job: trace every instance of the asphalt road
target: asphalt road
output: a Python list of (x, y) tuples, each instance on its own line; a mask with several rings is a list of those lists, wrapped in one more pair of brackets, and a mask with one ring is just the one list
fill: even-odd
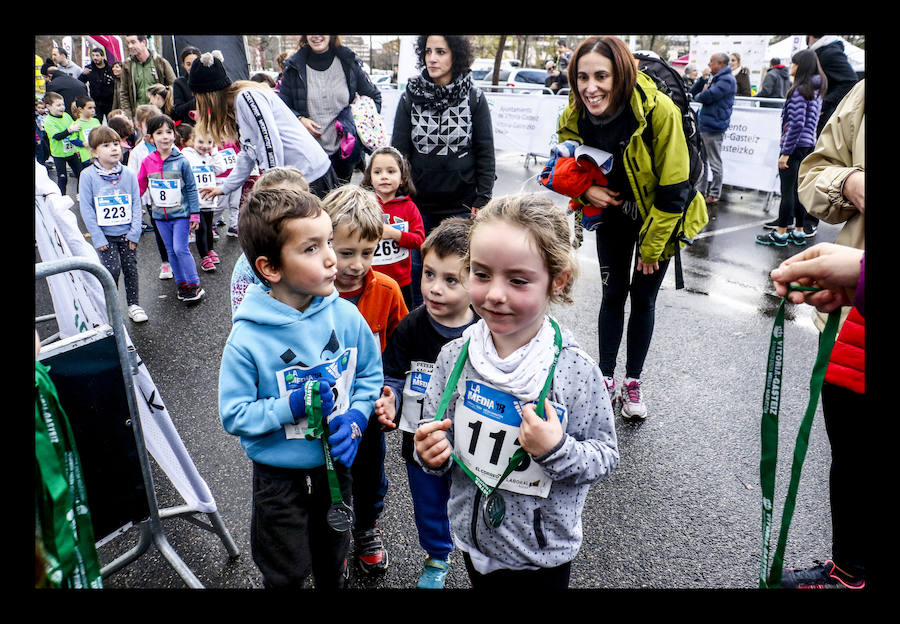
[[(572, 567), (571, 588), (633, 588), (750, 589), (757, 587), (760, 555), (759, 425), (769, 334), (778, 300), (767, 276), (770, 269), (797, 250), (757, 246), (753, 238), (777, 211), (777, 197), (767, 207), (764, 193), (730, 188), (719, 206), (711, 209), (711, 222), (701, 237), (684, 254), (685, 290), (675, 290), (671, 267), (658, 297), (655, 332), (642, 379), (650, 417), (638, 424), (616, 419), (621, 464), (607, 479), (592, 486), (584, 510), (584, 543)], [(200, 273), (207, 298), (191, 308), (176, 300), (172, 280), (158, 280), (159, 261), (152, 235), (146, 233), (139, 249), (141, 301), (151, 320), (140, 326), (127, 321), (131, 337), (157, 385), (185, 445), (216, 500), (222, 518), (242, 553), (232, 561), (216, 536), (179, 518), (164, 521), (167, 540), (207, 588), (261, 588), (261, 579), (249, 553), (250, 465), (237, 439), (224, 432), (217, 413), (217, 381), (220, 356), (230, 329), (229, 285), (231, 268), (241, 251), (236, 238), (222, 237), (215, 246), (223, 262), (215, 273)], [(390, 484), (380, 525), (391, 560), (385, 576), (369, 580), (352, 571), (350, 588), (414, 588), (425, 556), (418, 545), (398, 435), (388, 435), (386, 467)], [(819, 408), (812, 432), (785, 558), (786, 564), (806, 567), (830, 556), (831, 535), (827, 480), (830, 452)], [(776, 493), (776, 533), (788, 480), (794, 440), (808, 397), (808, 383), (818, 337), (810, 319), (811, 307), (790, 306), (786, 326), (785, 390), (782, 403)], [(596, 321), (601, 289), (593, 236), (588, 232), (580, 250), (574, 305), (552, 310), (592, 357), (597, 357)], [(182, 588), (184, 583), (153, 546), (141, 558), (104, 581), (111, 588)], [(521, 191), (545, 192), (534, 180), (544, 162), (527, 161), (522, 154), (499, 153), (495, 195)], [(154, 463), (155, 490), (161, 507), (177, 506), (184, 502)], [(100, 549), (103, 564), (138, 542), (134, 528)], [(456, 556), (447, 581), (447, 588), (469, 587), (461, 556)], [(43, 284), (35, 285), (36, 312), (43, 315), (50, 304)], [(833, 241), (840, 228), (822, 223), (815, 241)], [(52, 322), (37, 325), (41, 337), (56, 331)], [(624, 366), (624, 343), (616, 375), (621, 378)]]

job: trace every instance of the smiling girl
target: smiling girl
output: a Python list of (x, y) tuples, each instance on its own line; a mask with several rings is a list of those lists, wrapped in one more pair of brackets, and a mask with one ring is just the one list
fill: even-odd
[(570, 303), (575, 271), (568, 222), (563, 211), (544, 195), (525, 194), (496, 198), (478, 213), (469, 235), (469, 290), (473, 307), (482, 318), (441, 350), (428, 385), (424, 403), (424, 419), (415, 433), (416, 454), (431, 474), (444, 474), (453, 468), (448, 509), (451, 527), (475, 589), (568, 588), (571, 563), (582, 544), (581, 513), (589, 485), (607, 476), (619, 462), (613, 410), (598, 367), (548, 313), (551, 302)]

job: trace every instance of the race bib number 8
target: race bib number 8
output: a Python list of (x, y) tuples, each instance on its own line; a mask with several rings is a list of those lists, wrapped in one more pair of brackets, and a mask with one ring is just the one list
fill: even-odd
[[(355, 348), (348, 348), (337, 357), (312, 367), (292, 366), (281, 370), (276, 373), (276, 379), (279, 390), (279, 396), (286, 396), (295, 391), (303, 392), (303, 385), (307, 380), (318, 381), (325, 381), (329, 383), (335, 396), (334, 409), (327, 419), (329, 422), (336, 415), (344, 412), (349, 409), (351, 392), (355, 376), (357, 353)], [(291, 423), (284, 425), (285, 434), (287, 439), (304, 439), (307, 427), (307, 420), (303, 418), (295, 424)]]
[[(511, 457), (520, 447), (518, 436), (522, 420), (521, 411), (524, 404), (514, 396), (494, 388), (483, 382), (467, 380), (464, 387), (465, 391), (457, 400), (454, 418), (454, 453), (476, 475), (493, 488), (506, 469)], [(501, 484), (499, 489), (546, 498), (552, 483), (545, 471), (528, 456)], [(567, 423), (565, 407), (552, 402), (564, 431)]]
[(130, 224), (132, 219), (131, 196), (127, 194), (115, 194), (95, 197), (94, 204), (98, 225), (103, 226), (112, 226), (117, 225)]
[(158, 207), (177, 207), (181, 205), (181, 200), (182, 196), (181, 189), (181, 181), (177, 179), (167, 179), (149, 178), (149, 190), (153, 204)]

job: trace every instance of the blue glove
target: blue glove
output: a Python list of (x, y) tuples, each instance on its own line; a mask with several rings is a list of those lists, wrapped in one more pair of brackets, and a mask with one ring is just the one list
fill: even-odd
[[(296, 422), (306, 417), (305, 393), (303, 387), (289, 394), (289, 402), (290, 408)], [(327, 381), (319, 380), (319, 388), (321, 399), (321, 407), (323, 419), (327, 418), (333, 410), (334, 406), (334, 394), (330, 385)]]
[(362, 435), (369, 420), (359, 411), (355, 409), (351, 409), (335, 416), (328, 424), (331, 434), (328, 439), (331, 449), (333, 459), (347, 467), (351, 466), (357, 452)]

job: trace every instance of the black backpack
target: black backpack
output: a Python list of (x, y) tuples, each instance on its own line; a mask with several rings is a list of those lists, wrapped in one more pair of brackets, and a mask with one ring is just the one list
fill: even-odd
[[(669, 97), (681, 111), (683, 127), (689, 153), (690, 172), (689, 179), (691, 186), (696, 189), (702, 179), (706, 157), (705, 149), (700, 136), (697, 113), (690, 105), (690, 99), (685, 89), (682, 77), (674, 68), (653, 52), (645, 51), (638, 51), (633, 53), (638, 62), (638, 69), (653, 79), (658, 89)], [(652, 121), (649, 115), (643, 136), (652, 156)]]

